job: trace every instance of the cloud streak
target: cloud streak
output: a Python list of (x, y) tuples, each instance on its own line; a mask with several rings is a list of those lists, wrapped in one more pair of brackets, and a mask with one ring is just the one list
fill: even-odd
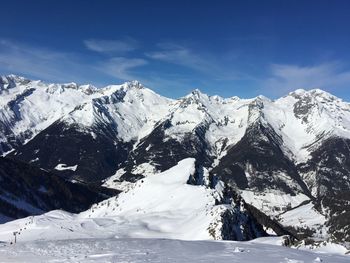
[(307, 89), (319, 88), (331, 90), (340, 89), (349, 85), (350, 81), (350, 71), (344, 70), (341, 62), (332, 62), (330, 63), (324, 63), (319, 65), (309, 66), (286, 65), (276, 64), (272, 65), (270, 69), (270, 77), (262, 81), (263, 88), (272, 95), (277, 96), (283, 95), (298, 88)]
[[(255, 96), (259, 93), (272, 97), (278, 97), (299, 88), (307, 89), (320, 88), (333, 93), (344, 93), (347, 89), (350, 82), (350, 71), (342, 61), (336, 61), (314, 65), (304, 66), (289, 64), (272, 64), (257, 78), (252, 77), (249, 70), (242, 70), (235, 63), (216, 58), (207, 53), (198, 51), (184, 46), (167, 43), (158, 44), (155, 51), (143, 53), (142, 49), (137, 54), (131, 53), (123, 54), (106, 52), (113, 49), (103, 45), (95, 46), (96, 52), (102, 52), (104, 56), (97, 56), (86, 51), (71, 53), (43, 47), (30, 45), (0, 38), (0, 74), (7, 74), (12, 73), (53, 82), (66, 82), (75, 81), (81, 83), (91, 82), (96, 85), (101, 86), (114, 81), (124, 81), (136, 79), (156, 89), (163, 89), (163, 93), (181, 95), (186, 91), (195, 87), (206, 88), (208, 92), (216, 90), (229, 96), (235, 95), (239, 92), (244, 95)], [(161, 66), (166, 64), (179, 65), (181, 69), (168, 65), (173, 71), (162, 70)], [(129, 53), (130, 48), (119, 49)]]
[[(99, 59), (91, 63), (84, 55), (77, 53), (68, 53), (36, 46), (27, 45), (0, 38), (0, 71), (4, 74), (14, 73), (53, 82), (65, 82), (76, 81), (81, 83), (90, 82), (101, 85), (100, 81), (95, 81), (98, 79), (106, 79), (106, 76), (111, 76), (120, 80), (127, 80), (138, 79), (138, 77), (132, 73), (133, 69), (147, 64), (146, 60), (139, 58), (116, 57)], [(90, 76), (94, 76), (92, 80)]]
[(134, 75), (131, 71), (135, 68), (149, 64), (146, 60), (138, 58), (115, 57), (99, 64), (99, 69), (108, 74), (111, 76), (115, 77), (122, 80), (130, 80), (137, 79), (138, 77)]
[(213, 67), (206, 60), (189, 49), (182, 46), (169, 44), (159, 44), (161, 50), (150, 52), (144, 53), (147, 57), (152, 59), (187, 67), (195, 70), (202, 71), (206, 71)]
[(83, 79), (84, 73), (82, 69), (86, 69), (85, 63), (80, 58), (73, 54), (69, 53), (61, 52), (44, 48), (34, 47), (3, 39), (0, 39), (0, 70), (3, 72), (23, 74), (29, 75), (35, 77), (52, 81), (62, 81), (79, 80)]
[(162, 43), (157, 43), (158, 50), (150, 52), (146, 52), (145, 55), (148, 59), (163, 62), (180, 66), (190, 69), (201, 75), (210, 76), (211, 80), (218, 81), (230, 81), (234, 80), (252, 78), (249, 74), (244, 73), (235, 66), (227, 65), (225, 59), (223, 59), (219, 56), (214, 56), (207, 52), (200, 52), (186, 46), (168, 42)]
[(139, 47), (137, 41), (131, 38), (125, 38), (127, 39), (117, 40), (112, 40), (94, 39), (90, 39), (83, 41), (86, 48), (92, 51), (103, 53), (124, 53), (129, 52), (135, 50)]

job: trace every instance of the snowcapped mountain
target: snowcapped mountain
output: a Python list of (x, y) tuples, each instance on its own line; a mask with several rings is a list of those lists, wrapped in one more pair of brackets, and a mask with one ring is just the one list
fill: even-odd
[[(197, 208), (219, 216), (217, 220), (228, 228), (240, 225), (234, 219), (243, 213), (253, 229), (261, 226), (262, 232), (251, 231), (247, 240), (272, 230), (276, 233), (288, 233), (298, 239), (308, 237), (317, 240), (329, 239), (339, 242), (350, 242), (349, 216), (350, 210), (350, 147), (350, 104), (322, 90), (298, 90), (274, 101), (262, 96), (250, 99), (228, 98), (206, 95), (197, 90), (177, 100), (164, 98), (134, 81), (119, 85), (112, 85), (99, 89), (90, 85), (64, 84), (48, 84), (11, 75), (0, 78), (0, 150), (6, 157), (22, 161), (54, 173), (67, 179), (103, 185), (123, 191), (112, 203), (124, 209), (119, 202), (125, 198), (136, 201), (127, 207), (137, 206), (145, 194), (149, 195), (147, 183), (151, 182), (153, 187), (157, 186), (156, 173), (165, 187), (170, 178), (162, 175), (188, 158), (195, 158), (196, 170), (206, 171), (191, 177), (191, 173), (182, 173), (188, 180), (180, 182), (188, 188), (185, 192), (191, 199), (198, 199)], [(119, 213), (95, 207), (94, 211), (103, 217), (119, 217)], [(219, 194), (216, 189), (219, 181), (225, 186), (225, 199), (209, 197), (214, 193)], [(198, 225), (205, 233), (213, 219), (200, 214), (203, 225)], [(154, 195), (156, 199), (164, 200), (164, 205), (177, 201), (176, 205), (182, 201)], [(230, 235), (214, 234), (224, 239), (238, 239), (238, 235), (234, 234)], [(236, 204), (241, 202), (248, 214), (236, 209), (232, 202)], [(204, 195), (195, 195), (200, 186), (207, 186)], [(137, 218), (138, 222), (152, 215), (147, 213)], [(188, 212), (195, 208), (188, 206)], [(148, 208), (154, 204), (144, 204)], [(138, 215), (134, 210), (132, 216)], [(186, 222), (191, 219), (183, 217)]]
[(85, 86), (79, 87), (74, 83), (60, 85), (52, 84), (45, 84), (40, 81), (33, 81), (13, 75), (0, 78), (0, 99), (1, 133), (0, 141), (1, 145), (0, 149), (2, 153), (12, 149), (16, 146), (23, 144), (27, 140), (31, 138), (39, 132), (47, 127), (56, 120), (68, 113), (76, 106), (88, 99), (96, 88)]
[(90, 85), (64, 84), (46, 84), (40, 81), (33, 81), (12, 75), (1, 77), (0, 85), (1, 121), (3, 128), (1, 134), (2, 152), (6, 152), (11, 149), (11, 145), (22, 144), (55, 122), (64, 122), (66, 126), (76, 126), (81, 131), (92, 131), (103, 126), (108, 127), (110, 135), (123, 142), (133, 142), (133, 146), (137, 146), (140, 141), (148, 135), (160, 124), (167, 122), (169, 126), (165, 130), (165, 136), (169, 139), (175, 139), (179, 142), (185, 136), (197, 130), (204, 129), (211, 155), (216, 158), (223, 156), (228, 147), (237, 143), (244, 135), (248, 126), (259, 121), (266, 123), (271, 126), (276, 134), (281, 137), (285, 154), (290, 154), (290, 158), (299, 163), (308, 159), (315, 143), (332, 136), (349, 137), (350, 121), (350, 108), (349, 104), (321, 90), (314, 90), (310, 91), (298, 90), (278, 100), (272, 101), (262, 96), (252, 99), (240, 99), (236, 97), (226, 99), (216, 96), (210, 96), (203, 94), (198, 90), (194, 90), (191, 94), (177, 100), (168, 99), (156, 94), (135, 81), (119, 85), (113, 85), (98, 89)]

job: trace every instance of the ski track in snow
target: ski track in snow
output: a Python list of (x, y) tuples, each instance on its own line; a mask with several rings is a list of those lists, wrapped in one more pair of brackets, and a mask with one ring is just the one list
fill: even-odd
[(349, 262), (349, 257), (329, 254), (322, 254), (298, 250), (267, 244), (261, 244), (249, 242), (220, 241), (188, 241), (161, 239), (119, 239), (112, 238), (108, 239), (85, 239), (53, 241), (42, 241), (18, 243), (14, 245), (4, 244), (0, 244), (0, 261), (4, 263), (12, 262), (26, 262), (30, 263), (45, 262), (116, 262), (120, 263), (125, 262), (150, 262), (154, 263), (173, 262), (211, 262), (219, 263), (223, 262), (242, 263), (313, 263), (317, 262), (332, 263), (342, 263)]

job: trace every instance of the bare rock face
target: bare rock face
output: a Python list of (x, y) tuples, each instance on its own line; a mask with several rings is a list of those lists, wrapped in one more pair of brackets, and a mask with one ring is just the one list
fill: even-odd
[(111, 190), (96, 186), (89, 186), (69, 182), (54, 174), (24, 163), (6, 158), (0, 157), (0, 179), (1, 183), (0, 188), (0, 214), (9, 220), (24, 217), (31, 215), (40, 214), (52, 210), (59, 209), (63, 209), (70, 212), (80, 212), (86, 210), (93, 204), (113, 195), (118, 194), (118, 191)]

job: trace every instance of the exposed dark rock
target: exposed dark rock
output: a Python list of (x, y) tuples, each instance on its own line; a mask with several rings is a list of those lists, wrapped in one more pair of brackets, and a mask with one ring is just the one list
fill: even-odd
[(91, 186), (84, 185), (77, 183), (71, 183), (56, 175), (24, 163), (6, 158), (0, 157), (0, 213), (11, 218), (18, 218), (41, 213), (56, 209), (62, 209), (71, 212), (78, 212), (86, 210), (93, 204), (111, 196), (117, 195), (118, 191), (90, 185)]
[(304, 163), (299, 165), (298, 168), (299, 172), (305, 177), (305, 180), (309, 187), (314, 189), (316, 196), (316, 207), (320, 210), (325, 210), (329, 217), (327, 224), (330, 228), (330, 233), (335, 241), (350, 241), (350, 168), (350, 140), (337, 137), (332, 137), (324, 141), (316, 150), (311, 153), (311, 159)]
[[(282, 142), (281, 138), (275, 133), (271, 127), (265, 125), (260, 122), (256, 122), (248, 128), (246, 133), (240, 141), (229, 149), (224, 157), (220, 161), (219, 165), (212, 170), (213, 174), (225, 182), (236, 186), (240, 189), (252, 189), (263, 193), (267, 189), (277, 189), (293, 195), (301, 192), (309, 196), (310, 194), (307, 187), (302, 180), (293, 162), (286, 156), (281, 148)], [(281, 179), (280, 172), (291, 179), (293, 185)], [(250, 178), (248, 180), (246, 172), (248, 173)]]
[[(104, 179), (114, 174), (118, 168), (126, 161), (130, 147), (130, 144), (118, 141), (114, 136), (111, 136), (111, 131), (102, 127), (96, 127), (90, 131), (84, 131), (73, 125), (68, 125), (63, 122), (56, 122), (41, 132), (26, 144), (20, 147), (15, 152), (8, 154), (9, 157), (29, 163), (64, 176), (71, 179), (77, 179), (84, 182), (93, 183), (100, 182)], [(77, 165), (76, 171), (68, 170), (59, 171), (54, 169), (59, 164), (64, 164), (68, 166), (73, 166)]]
[[(210, 154), (209, 145), (205, 138), (206, 127), (199, 126), (193, 133), (186, 134), (181, 141), (167, 137), (165, 133), (165, 130), (171, 127), (171, 122), (168, 120), (159, 124), (149, 135), (142, 139), (135, 150), (131, 151), (126, 163), (126, 170), (130, 172), (134, 167), (143, 163), (150, 163), (155, 166), (156, 169), (162, 171), (166, 170), (174, 166), (181, 160), (190, 157), (196, 158), (198, 163), (205, 166), (210, 166), (213, 158)], [(124, 180), (132, 181), (134, 179), (131, 174), (126, 173), (123, 177)]]

